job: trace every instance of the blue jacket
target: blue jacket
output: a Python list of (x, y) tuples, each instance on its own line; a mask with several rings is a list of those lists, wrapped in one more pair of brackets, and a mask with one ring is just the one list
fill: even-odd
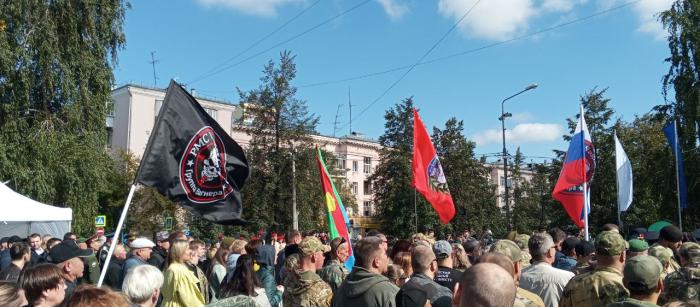
[(122, 266), (121, 277), (120, 275), (118, 287), (120, 290), (125, 276), (127, 274), (128, 270), (134, 267), (141, 265), (151, 265), (140, 258), (136, 256), (132, 255), (130, 257), (125, 260)]

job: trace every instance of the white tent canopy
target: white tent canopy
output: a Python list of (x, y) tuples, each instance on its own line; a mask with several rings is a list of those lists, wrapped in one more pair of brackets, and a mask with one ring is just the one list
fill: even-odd
[(11, 189), (4, 184), (0, 182), (0, 237), (16, 235), (22, 237), (27, 236), (32, 233), (38, 233), (42, 235), (49, 234), (55, 237), (62, 238), (65, 233), (70, 231), (72, 218), (72, 209), (55, 207), (38, 202), (16, 192)]

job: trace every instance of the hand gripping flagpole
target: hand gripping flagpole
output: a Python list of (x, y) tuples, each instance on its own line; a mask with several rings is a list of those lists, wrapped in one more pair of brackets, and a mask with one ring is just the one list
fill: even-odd
[(120, 237), (120, 233), (130, 205), (133, 195), (135, 191), (136, 184), (134, 182), (131, 187), (119, 220), (117, 227), (113, 236), (109, 250), (98, 281), (97, 287), (101, 287), (105, 277), (113, 254), (118, 241)]

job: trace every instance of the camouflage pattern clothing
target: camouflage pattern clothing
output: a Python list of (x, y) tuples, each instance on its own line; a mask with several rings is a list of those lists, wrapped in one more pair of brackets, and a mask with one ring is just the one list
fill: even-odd
[(518, 287), (516, 292), (516, 296), (514, 304), (514, 307), (544, 307), (545, 305), (542, 299), (537, 295), (531, 292)]
[(619, 302), (617, 302), (606, 305), (606, 307), (655, 307), (659, 305), (646, 301), (642, 301), (632, 298), (626, 298), (626, 299)]
[(664, 288), (662, 296), (665, 302), (681, 301), (699, 303), (700, 301), (700, 266), (693, 267), (684, 267), (675, 272), (668, 274), (664, 281)]
[[(654, 244), (648, 249), (655, 249), (662, 248), (666, 250), (672, 256), (669, 261), (670, 265), (669, 266), (669, 270), (674, 271), (678, 271), (676, 270), (680, 269), (680, 265), (673, 256), (674, 254), (673, 250), (667, 247), (661, 246), (658, 242)], [(663, 266), (663, 262), (662, 260), (662, 264)]]
[(523, 269), (531, 265), (532, 256), (531, 255), (528, 250), (522, 250), (521, 259), (519, 260), (520, 264), (520, 267)]
[(579, 261), (573, 269), (572, 271), (576, 276), (580, 275), (591, 272), (595, 269), (587, 262), (581, 262)]
[(629, 297), (629, 293), (623, 284), (623, 273), (612, 267), (600, 266), (591, 272), (572, 278), (563, 291), (561, 300), (559, 305), (563, 307), (570, 306), (602, 306), (622, 300)]
[(332, 260), (329, 264), (323, 267), (318, 273), (322, 280), (326, 282), (331, 288), (334, 294), (340, 285), (343, 281), (350, 273), (346, 267), (340, 261), (336, 260)]
[(333, 296), (332, 288), (325, 282), (315, 272), (309, 271), (305, 271), (297, 274), (288, 274), (293, 276), (289, 276), (285, 281), (285, 288), (283, 302), (284, 307), (298, 306), (305, 307), (329, 307)]

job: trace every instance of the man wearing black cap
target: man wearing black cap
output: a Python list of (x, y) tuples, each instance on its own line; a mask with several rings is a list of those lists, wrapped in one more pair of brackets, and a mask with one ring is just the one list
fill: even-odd
[(9, 250), (13, 245), (13, 244), (22, 242), (22, 240), (19, 236), (13, 235), (15, 236), (11, 236), (8, 240), (8, 247), (0, 253), (0, 270), (4, 270), (6, 268), (10, 265), (12, 260), (10, 255)]
[(455, 286), (461, 278), (462, 274), (463, 273), (453, 268), (452, 249), (450, 243), (445, 240), (441, 240), (433, 244), (433, 251), (436, 256), (438, 268), (434, 280), (438, 284), (447, 288), (451, 291), (455, 291)]
[[(677, 255), (677, 254), (682, 242), (683, 234), (678, 227), (672, 225), (668, 225), (661, 229), (659, 236), (659, 241), (651, 246), (650, 249), (662, 248), (666, 248), (673, 255)], [(677, 271), (681, 266), (673, 256), (670, 261), (670, 269), (673, 271)]]
[(77, 284), (77, 280), (83, 276), (85, 264), (82, 259), (86, 258), (93, 254), (92, 249), (80, 249), (76, 242), (72, 240), (65, 240), (50, 249), (47, 260), (57, 265), (62, 270), (66, 287), (66, 301), (69, 301), (74, 291)]

